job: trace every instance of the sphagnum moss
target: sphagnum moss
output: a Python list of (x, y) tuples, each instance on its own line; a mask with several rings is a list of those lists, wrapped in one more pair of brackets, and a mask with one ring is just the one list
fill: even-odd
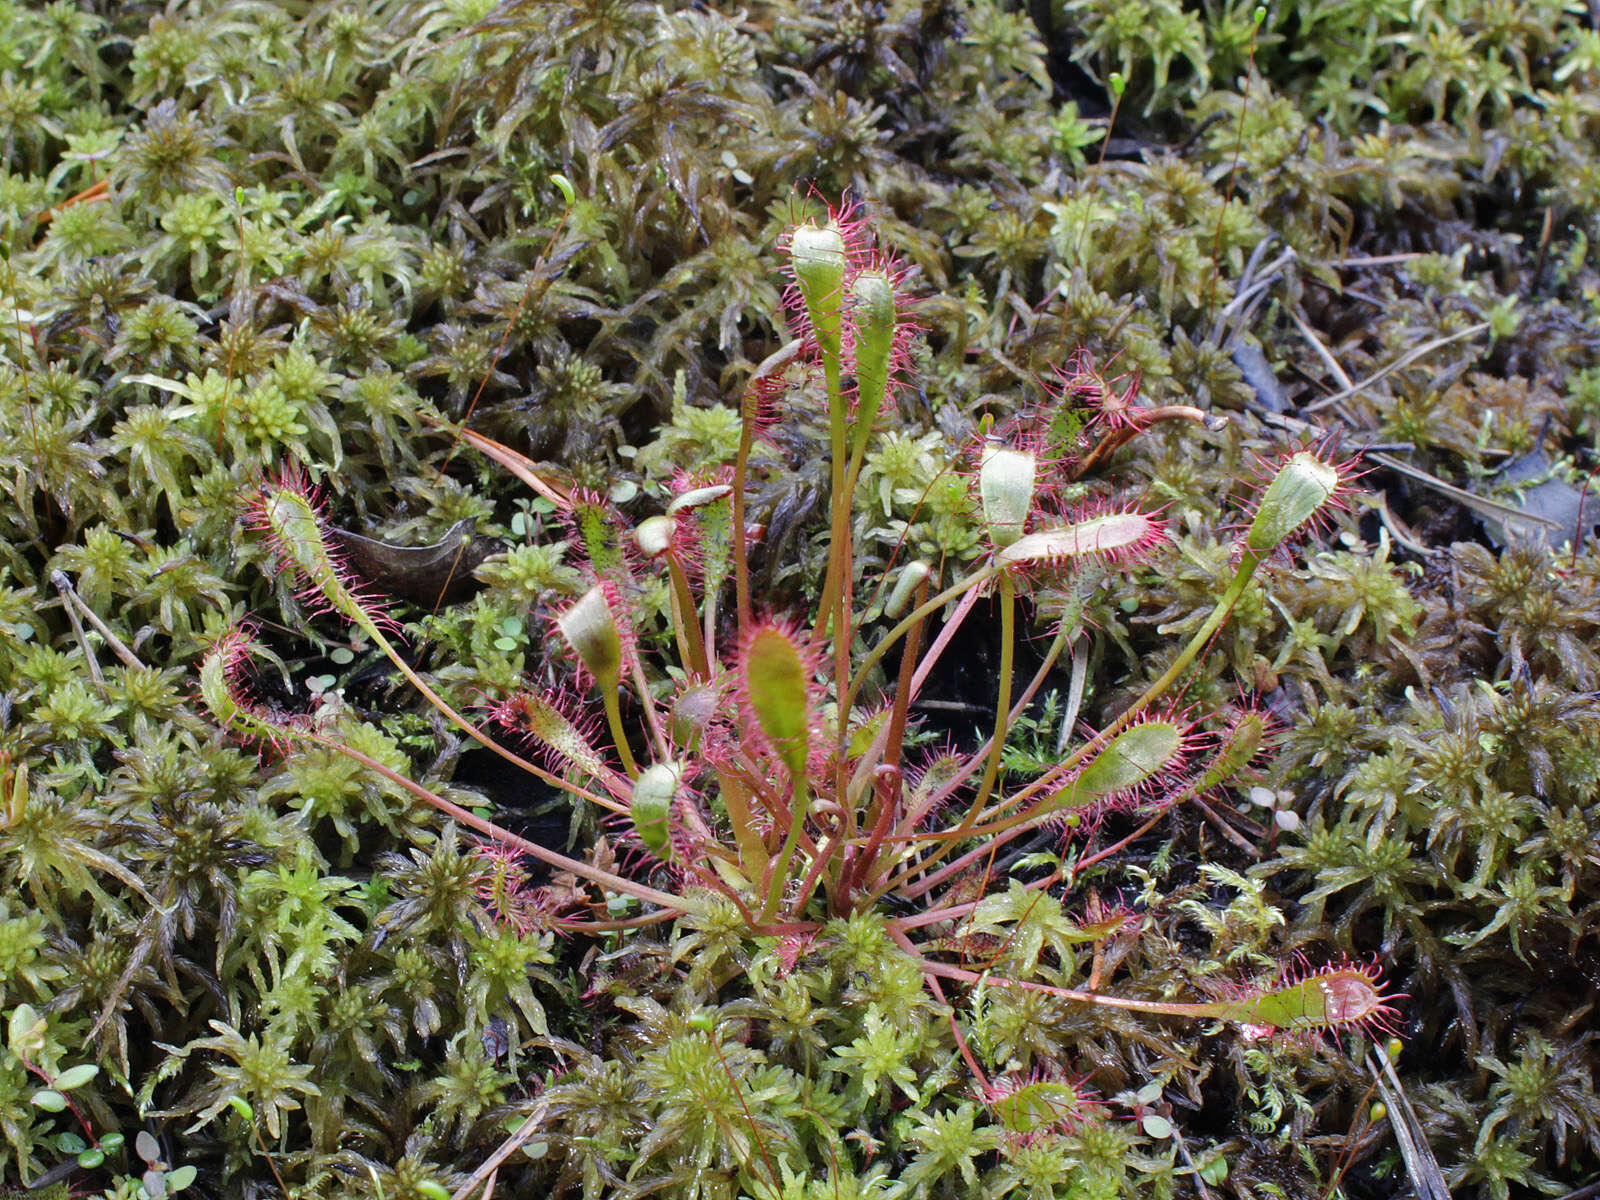
[[(951, 1146), (978, 1101), (955, 1088), (948, 1027), (866, 924), (833, 932), (848, 948), (745, 940), (738, 910), (702, 913), (672, 946), (635, 931), (560, 988), (530, 984), (554, 1031), (513, 1074), (494, 1048), (535, 1036), (529, 1007), (510, 993), (518, 953), (487, 925), (426, 929), (416, 910), (476, 913), (453, 882), (375, 863), (440, 853), (437, 827), (383, 775), (332, 775), (321, 748), (272, 764), (218, 743), (182, 679), (240, 612), (259, 611), (269, 642), (260, 702), (299, 711), (317, 679), (324, 731), (445, 793), (456, 753), (391, 688), (372, 650), (263, 585), (238, 517), (255, 482), (290, 456), (323, 479), (342, 525), (427, 544), (463, 515), (542, 554), (495, 569), (477, 600), (427, 621), (425, 677), (458, 703), (542, 669), (527, 604), (555, 611), (582, 593), (575, 539), (467, 462), (428, 431), (475, 400), (482, 428), (534, 455), (570, 454), (578, 483), (660, 510), (673, 471), (735, 461), (739, 414), (724, 403), (775, 341), (780, 303), (766, 251), (805, 212), (795, 182), (875, 198), (878, 229), (920, 273), (919, 388), (896, 398), (897, 438), (865, 456), (852, 539), (865, 576), (896, 579), (908, 556), (960, 568), (989, 552), (974, 488), (950, 466), (947, 447), (1040, 401), (1040, 381), (1085, 347), (1109, 374), (1138, 372), (1144, 403), (1229, 409), (1229, 433), (1157, 432), (1091, 468), (1064, 505), (1145, 489), (1175, 545), (1159, 569), (1091, 570), (1036, 597), (1067, 620), (1082, 671), (1047, 681), (1054, 708), (1105, 725), (1172, 661), (1162, 646), (1198, 628), (1235, 569), (1215, 503), (1265, 450), (1252, 407), (1329, 420), (1458, 486), (1537, 445), (1577, 493), (1594, 443), (1595, 39), (1575, 10), (1443, 0), (1413, 10), (1217, 8), (1058, 6), (1043, 37), (1022, 13), (978, 2), (664, 13), (649, 5), (361, 3), (333, 14), (215, 0), (177, 10), (57, 2), (0, 9), (0, 659), (0, 873), (11, 896), (0, 1005), (42, 1013), (50, 1055), (96, 1045), (101, 1074), (71, 1092), (92, 1128), (25, 1102), (2, 1105), (0, 1188), (59, 1161), (77, 1191), (129, 1195), (147, 1166), (171, 1184), (193, 1163), (207, 1188), (278, 1190), (244, 1115), (158, 1120), (163, 1145), (138, 1147), (133, 1090), (152, 1112), (211, 1095), (212, 1063), (162, 1050), (213, 1036), (212, 1019), (316, 1069), (322, 1093), (285, 1112), (280, 1162), (297, 1192), (421, 1195), (463, 1178), (513, 1105), (559, 1063), (545, 1158), (519, 1168), (553, 1190), (733, 1193), (720, 1165), (730, 1153), (787, 1196), (952, 1189), (1039, 1196), (1072, 1182), (1103, 1194), (1189, 1186), (1171, 1147), (1130, 1123), (1090, 1122), (965, 1156)], [(1489, 550), (1458, 498), (1379, 472), (1390, 529), (1341, 522), (1342, 546), (1253, 582), (1185, 683), (1197, 707), (1228, 709), (1242, 677), (1272, 706), (1287, 739), (1263, 781), (1304, 823), (1272, 840), (1250, 891), (1194, 872), (1197, 851), (1244, 868), (1245, 853), (1196, 822), (1132, 844), (1090, 884), (1133, 908), (1126, 930), (1039, 900), (1010, 913), (1019, 935), (961, 936), (1012, 976), (1046, 965), (1069, 982), (1108, 962), (1151, 995), (1177, 995), (1231, 954), (1379, 945), (1433, 1058), (1396, 1065), (1456, 1194), (1581, 1186), (1597, 1161), (1588, 1045), (1569, 1026), (1588, 996), (1597, 763), (1587, 707), (1597, 609), (1591, 555), (1533, 546)], [(970, 1043), (1050, 1098), (1085, 1072), (1111, 1098), (1160, 1084), (1199, 1097), (1194, 1071), (1238, 1080), (1239, 1122), (1185, 1143), (1207, 1185), (1327, 1187), (1332, 1161), (1300, 1162), (1282, 1146), (1348, 1127), (1359, 1085), (1332, 1059), (1218, 1050), (1145, 1018), (999, 988), (977, 994)], [(829, 433), (814, 389), (814, 413), (751, 447), (757, 593), (796, 606), (821, 569)], [(832, 1051), (872, 1043), (871, 1007), (916, 1012), (918, 1115), (867, 1113)], [(686, 1134), (669, 1118), (700, 1095), (740, 1099), (756, 1117)], [(910, 794), (931, 798), (953, 762), (932, 733), (904, 761)], [(1213, 792), (1198, 799), (1251, 843), (1256, 821)], [(528, 911), (548, 912), (564, 884), (534, 879)], [(578, 181), (567, 224), (551, 171)], [(1110, 71), (1124, 83), (1115, 129), (1106, 123)], [(6, 1057), (5, 1086), (45, 1086)], [(655, 1018), (712, 1012), (714, 1032)], [(665, 1127), (642, 1164), (634, 1129)], [(692, 1032), (702, 1053), (664, 1061)]]

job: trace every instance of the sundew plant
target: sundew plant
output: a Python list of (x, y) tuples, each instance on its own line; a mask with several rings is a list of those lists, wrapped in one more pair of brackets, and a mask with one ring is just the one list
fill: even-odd
[[(553, 617), (551, 635), (570, 665), (570, 678), (552, 688), (515, 688), (473, 716), (455, 709), (409, 665), (386, 613), (343, 563), (312, 490), (295, 471), (263, 483), (250, 517), (306, 600), (358, 627), (460, 732), (601, 816), (618, 848), (611, 861), (581, 860), (518, 837), (437, 795), (308, 718), (289, 718), (249, 699), (250, 629), (243, 625), (222, 638), (203, 668), (203, 695), (225, 725), (274, 744), (313, 744), (342, 753), (484, 836), (494, 863), (522, 854), (579, 881), (562, 895), (497, 887), (494, 905), (502, 918), (597, 934), (675, 920), (803, 947), (838, 937), (838, 922), (874, 919), (943, 1001), (947, 983), (1028, 990), (1087, 1004), (1232, 1022), (1257, 1034), (1381, 1025), (1390, 1012), (1373, 969), (1346, 964), (1238, 986), (1225, 996), (1186, 1001), (1118, 996), (1115, 989), (1072, 989), (1008, 975), (994, 949), (1023, 934), (1033, 906), (1116, 849), (1087, 850), (1111, 814), (1132, 813), (1147, 826), (1173, 808), (1242, 780), (1271, 744), (1271, 720), (1243, 699), (1209, 724), (1182, 702), (1182, 681), (1264, 565), (1339, 504), (1353, 471), (1322, 445), (1297, 449), (1268, 464), (1253, 510), (1240, 520), (1232, 579), (1161, 675), (1117, 715), (1028, 779), (1001, 770), (1010, 735), (1062, 653), (1061, 628), (1030, 680), (1017, 674), (1015, 648), (1033, 589), (1087, 570), (1115, 572), (1140, 561), (1165, 539), (1161, 518), (1134, 505), (1076, 506), (1059, 502), (1059, 487), (1098, 439), (1124, 438), (1173, 413), (1137, 405), (1082, 363), (1065, 375), (1053, 405), (976, 449), (969, 479), (986, 547), (970, 567), (944, 579), (941, 564), (919, 559), (866, 575), (852, 552), (851, 506), (867, 452), (908, 371), (908, 347), (916, 332), (902, 267), (874, 248), (866, 220), (851, 209), (795, 227), (784, 241), (795, 341), (764, 364), (744, 392), (739, 450), (730, 470), (681, 475), (665, 510), (630, 526), (598, 498), (579, 494), (566, 501), (590, 587)], [(803, 406), (825, 403), (830, 452), (828, 567), (806, 615), (767, 610), (750, 589), (753, 530), (746, 509), (753, 448)], [(935, 665), (984, 600), (996, 605), (1001, 635), (998, 695), (987, 737), (979, 747), (907, 756), (911, 706)], [(1054, 867), (1024, 882), (1005, 876), (1010, 846), (1043, 830), (1055, 835)], [(648, 630), (641, 597), (665, 589), (666, 636)], [(1088, 425), (1074, 441), (1051, 440), (1073, 402)]]

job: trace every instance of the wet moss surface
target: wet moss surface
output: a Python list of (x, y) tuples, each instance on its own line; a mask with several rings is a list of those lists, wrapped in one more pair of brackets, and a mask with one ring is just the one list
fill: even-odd
[[(1600, 37), (1591, 8), (1536, 0), (1297, 4), (948, 0), (673, 7), (627, 0), (100, 3), (0, 3), (0, 867), (0, 1190), (49, 1177), (79, 1193), (429, 1197), (457, 1189), (531, 1113), (538, 1129), (499, 1169), (497, 1194), (717, 1196), (1393, 1196), (1435, 1181), (1492, 1200), (1581, 1190), (1600, 1170), (1594, 1003), (1600, 980), (1600, 585), (1590, 481), (1600, 437)], [(1077, 636), (1006, 749), (1009, 773), (1056, 754), (1065, 715), (1101, 727), (1161, 672), (1233, 574), (1232, 529), (1282, 450), (1335, 437), (1368, 471), (1337, 521), (1259, 577), (1183, 685), (1194, 713), (1257, 704), (1281, 733), (1254, 782), (1182, 807), (1022, 915), (993, 953), (1055, 984), (1163, 999), (1253, 978), (1289, 960), (1376, 962), (1399, 993), (1399, 1057), (1361, 1036), (1286, 1042), (999, 988), (932, 993), (871, 913), (804, 945), (751, 935), (735, 911), (596, 939), (494, 920), (480, 848), (388, 779), (328, 750), (237, 744), (200, 704), (196, 669), (226, 628), (249, 614), (268, 657), (255, 691), (273, 709), (311, 711), (366, 756), (562, 850), (628, 859), (622, 838), (544, 787), (489, 771), (362, 636), (296, 594), (244, 517), (261, 478), (295, 464), (321, 485), (333, 522), (356, 538), (346, 552), (395, 602), (409, 664), (463, 709), (557, 675), (547, 623), (584, 590), (581, 526), (454, 432), (462, 423), (527, 457), (552, 489), (634, 522), (662, 509), (678, 475), (734, 461), (740, 393), (758, 365), (786, 341), (780, 235), (846, 194), (911, 273), (914, 377), (865, 458), (854, 515), (861, 594), (913, 554), (954, 570), (985, 553), (972, 479), (984, 439), (1060, 417), (1053, 444), (1079, 446), (1081, 412), (1045, 403), (1088, 369), (1131, 405), (1196, 407), (1081, 465), (1059, 502), (1160, 508), (1171, 543), (1133, 570), (1040, 583), (1029, 607), (1040, 644), (1061, 621)], [(827, 412), (803, 390), (760, 455), (750, 494), (757, 589), (778, 610), (816, 596), (827, 533)], [(978, 744), (998, 653), (991, 631), (974, 630), (914, 715), (913, 751)], [(1001, 864), (1021, 889), (1053, 854), (1092, 855), (1143, 824), (1125, 813)], [(958, 1028), (1001, 1090), (976, 1085)], [(441, 563), (459, 590), (432, 604)]]

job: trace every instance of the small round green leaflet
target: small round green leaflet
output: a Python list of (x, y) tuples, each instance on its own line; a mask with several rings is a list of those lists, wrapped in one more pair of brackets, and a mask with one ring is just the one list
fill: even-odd
[(789, 634), (769, 625), (756, 632), (747, 645), (744, 657), (744, 682), (751, 708), (762, 730), (793, 778), (803, 778), (808, 750), (809, 716), (808, 678), (805, 661)]
[(1160, 1140), (1169, 1138), (1173, 1135), (1174, 1129), (1170, 1121), (1161, 1115), (1152, 1113), (1144, 1115), (1141, 1119), (1141, 1127), (1144, 1133), (1151, 1138)]
[(23, 1057), (35, 1055), (44, 1047), (47, 1031), (47, 1023), (32, 1005), (23, 1002), (12, 1011), (8, 1024), (8, 1044), (12, 1053)]
[(43, 1089), (31, 1095), (30, 1104), (46, 1112), (59, 1113), (67, 1107), (67, 1100), (60, 1092), (49, 1089)]
[(168, 1191), (173, 1192), (182, 1191), (190, 1185), (197, 1176), (197, 1168), (192, 1165), (184, 1165), (166, 1173), (165, 1180)]
[(635, 831), (646, 848), (659, 858), (669, 859), (671, 855), (670, 829), (672, 805), (682, 778), (682, 767), (676, 762), (653, 764), (643, 770), (633, 784), (630, 813)]
[(80, 1064), (61, 1073), (54, 1081), (55, 1088), (64, 1092), (80, 1087), (92, 1080), (98, 1073), (99, 1068), (93, 1064)]

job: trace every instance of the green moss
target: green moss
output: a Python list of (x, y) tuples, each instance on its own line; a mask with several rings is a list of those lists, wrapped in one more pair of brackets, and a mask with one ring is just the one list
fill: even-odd
[[(1253, 6), (1063, 0), (1038, 15), (986, 0), (665, 10), (633, 0), (363, 3), (310, 11), (243, 0), (119, 5), (0, 3), (0, 872), (0, 1004), (37, 1006), (57, 1044), (92, 1047), (103, 1074), (77, 1094), (96, 1135), (152, 1119), (206, 1187), (277, 1188), (238, 1095), (297, 1194), (417, 1196), (460, 1184), (547, 1082), (548, 1120), (500, 1186), (593, 1196), (1148, 1195), (1188, 1186), (1170, 1146), (1112, 1118), (1018, 1140), (960, 1084), (959, 1048), (913, 967), (866, 921), (807, 946), (753, 942), (726, 912), (660, 936), (629, 930), (588, 958), (551, 934), (496, 925), (479, 892), (485, 865), (393, 786), (316, 752), (223, 747), (197, 710), (188, 671), (231, 618), (258, 611), (275, 653), (257, 690), (273, 706), (321, 697), (321, 720), (368, 754), (444, 788), (460, 753), (364, 654), (268, 581), (238, 518), (253, 481), (292, 460), (314, 471), (344, 527), (425, 545), (463, 517), (518, 544), (480, 570), (480, 597), (431, 618), (402, 607), (410, 656), (463, 703), (547, 668), (542, 618), (585, 586), (559, 532), (447, 431), (457, 418), (644, 515), (674, 475), (730, 463), (739, 429), (730, 399), (782, 335), (774, 240), (811, 206), (803, 187), (865, 199), (884, 241), (915, 266), (927, 347), (860, 479), (856, 540), (869, 575), (919, 557), (950, 570), (985, 549), (956, 445), (1033, 407), (1049, 374), (1082, 349), (1141, 377), (1145, 399), (1229, 414), (1229, 429), (1142, 436), (1077, 482), (1062, 504), (1142, 493), (1169, 507), (1174, 553), (1128, 583), (1093, 574), (1039, 602), (1069, 619), (1084, 666), (1049, 679), (1054, 708), (1099, 723), (1170, 661), (1164, 635), (1194, 627), (1231, 568), (1220, 514), (1282, 434), (1263, 406), (1346, 431), (1457, 487), (1488, 491), (1508, 459), (1538, 449), (1580, 489), (1598, 443), (1600, 51), (1583, 14), (1553, 0)], [(1377, 469), (1388, 518), (1360, 509), (1305, 564), (1267, 571), (1186, 681), (1185, 701), (1214, 709), (1248, 685), (1281, 717), (1284, 745), (1262, 773), (1297, 830), (1223, 795), (1207, 802), (1260, 863), (1201, 817), (1140, 841), (981, 949), (1075, 985), (1168, 995), (1228, 958), (1298, 947), (1381, 952), (1422, 1046), (1397, 1065), (1449, 1184), (1468, 1196), (1580, 1188), (1600, 1165), (1591, 1045), (1570, 1024), (1589, 999), (1599, 790), (1600, 579), (1590, 550), (1490, 545), (1456, 495)], [(1276, 1143), (1344, 1137), (1367, 1082), (1342, 1058), (1326, 1068), (1027, 994), (965, 994), (974, 1051), (992, 1073), (1062, 1071), (1111, 1096), (1154, 1080), (1239, 1110), (1205, 1130), (1242, 1194), (1329, 1187), (1334, 1157), (1281, 1155)], [(796, 387), (782, 436), (756, 451), (759, 588), (775, 605), (815, 584), (827, 474), (820, 398)], [(0, 1057), (0, 1188), (67, 1159), (76, 1121), (28, 1103), (40, 1080)], [(1137, 910), (1130, 928), (1085, 943), (1071, 914), (1085, 886)], [(125, 1147), (71, 1190), (129, 1196), (143, 1164)], [(558, 812), (554, 835), (605, 861), (614, 837)], [(596, 902), (564, 880), (532, 881), (528, 912)], [(1040, 717), (1030, 756), (1051, 753), (1056, 732)]]

